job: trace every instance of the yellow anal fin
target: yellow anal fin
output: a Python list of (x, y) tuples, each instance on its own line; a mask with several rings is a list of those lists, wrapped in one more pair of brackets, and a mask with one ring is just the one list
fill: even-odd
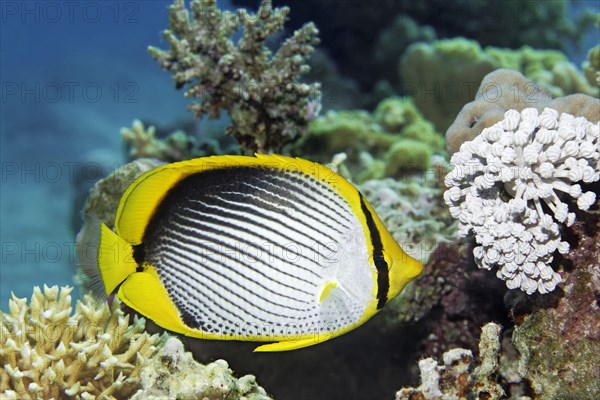
[(322, 342), (330, 338), (330, 336), (323, 335), (323, 339), (318, 339), (317, 337), (297, 340), (289, 341), (284, 341), (262, 345), (257, 347), (253, 352), (274, 352), (287, 351), (299, 349), (311, 346)]
[(137, 272), (130, 275), (120, 287), (117, 295), (124, 303), (144, 316), (150, 319), (160, 326), (169, 330), (191, 336), (200, 336), (200, 332), (196, 333), (184, 324), (182, 323), (175, 305), (173, 304), (153, 267), (146, 266), (145, 272)]

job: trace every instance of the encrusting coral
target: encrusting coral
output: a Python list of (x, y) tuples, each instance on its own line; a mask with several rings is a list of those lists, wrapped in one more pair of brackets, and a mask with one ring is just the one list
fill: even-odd
[[(482, 48), (478, 42), (461, 38), (434, 41), (430, 43), (418, 43), (411, 45), (403, 55), (400, 65), (400, 80), (404, 93), (414, 97), (415, 103), (425, 117), (433, 123), (439, 131), (446, 131), (462, 107), (472, 98), (476, 88), (486, 75), (497, 69), (512, 69), (522, 73), (532, 82), (527, 86), (519, 88), (519, 92), (524, 89), (524, 97), (518, 97), (518, 92), (504, 92), (504, 96), (516, 102), (525, 102), (534, 103), (536, 88), (541, 85), (545, 87), (549, 95), (560, 97), (577, 93), (600, 97), (598, 85), (591, 84), (576, 66), (570, 62), (565, 54), (555, 50), (540, 50), (525, 46), (517, 50), (491, 47)], [(505, 83), (517, 86), (509, 80)], [(491, 98), (492, 104), (499, 99)]]
[(476, 365), (474, 356), (470, 350), (457, 348), (447, 351), (443, 356), (443, 365), (439, 365), (435, 359), (429, 358), (419, 361), (419, 367), (421, 374), (421, 385), (416, 388), (403, 388), (396, 393), (396, 400), (428, 399), (449, 400), (469, 398), (478, 399), (499, 399), (504, 397), (505, 393), (501, 386), (497, 381), (497, 373), (499, 365), (499, 357), (500, 345), (499, 336), (501, 327), (494, 323), (488, 323), (482, 329), (479, 347), (479, 357), (481, 361)]
[[(575, 221), (575, 214), (559, 196), (568, 195), (576, 200), (579, 210), (587, 210), (595, 203), (596, 195), (591, 191), (584, 192), (578, 182), (589, 184), (600, 180), (600, 124), (547, 108), (540, 115), (535, 108), (527, 108), (522, 111), (508, 110), (503, 120), (486, 129), (473, 140), (463, 143), (451, 160), (454, 169), (446, 176), (445, 183), (448, 189), (443, 195), (451, 213), (459, 222), (459, 235), (466, 236), (473, 230), (478, 246), (474, 248), (473, 253), (478, 266), (485, 269), (498, 268), (497, 276), (506, 281), (509, 288), (519, 288), (531, 295), (535, 290), (543, 294), (553, 290), (562, 278), (550, 266), (556, 249), (563, 254), (569, 251), (569, 244), (561, 239), (559, 227), (555, 220), (569, 226)], [(549, 215), (545, 207), (549, 208), (553, 216)]]
[(141, 368), (146, 365), (160, 343), (160, 335), (150, 335), (144, 331), (145, 319), (135, 317), (132, 324), (120, 308), (120, 303), (116, 298), (110, 307), (105, 303), (99, 306), (88, 296), (77, 302), (73, 316), (72, 307), (71, 288), (54, 286), (43, 290), (35, 286), (30, 302), (13, 296), (9, 303), (10, 313), (0, 312), (0, 363), (3, 367), (0, 371), (1, 383), (0, 387), (2, 399), (57, 399), (62, 398), (85, 399), (112, 399), (125, 398), (135, 392), (139, 385)]
[[(198, 116), (219, 117), (221, 111), (226, 109), (233, 123), (227, 129), (247, 151), (266, 152), (278, 151), (282, 145), (299, 137), (306, 131), (307, 124), (319, 114), (320, 85), (316, 83), (310, 84), (299, 83), (299, 77), (308, 71), (309, 67), (306, 63), (318, 42), (318, 31), (313, 23), (307, 23), (284, 42), (276, 53), (272, 54), (265, 44), (267, 39), (282, 30), (289, 11), (287, 7), (272, 9), (271, 0), (264, 0), (255, 16), (242, 9), (235, 13), (219, 10), (215, 0), (193, 0), (190, 4), (191, 12), (186, 8), (183, 0), (177, 0), (170, 7), (170, 29), (163, 33), (171, 48), (167, 52), (150, 46), (149, 51), (165, 70), (171, 71), (178, 88), (188, 87), (185, 96), (199, 99), (189, 107)], [(241, 30), (241, 37), (234, 43), (232, 37)]]
[(598, 362), (600, 351), (600, 280), (600, 211), (594, 210), (565, 230), (573, 244), (572, 249), (566, 254), (557, 258), (557, 264), (563, 271), (563, 290), (549, 295), (514, 303), (512, 312), (516, 325), (513, 331), (512, 341), (519, 354), (517, 371), (528, 383), (535, 398), (560, 399), (595, 400), (600, 398), (600, 368)]
[(485, 76), (480, 85), (475, 96), (474, 100), (464, 105), (446, 132), (446, 144), (448, 151), (452, 154), (457, 151), (463, 142), (473, 139), (485, 129), (502, 120), (506, 111), (510, 109), (521, 111), (526, 108), (536, 108), (540, 112), (546, 107), (554, 109), (562, 113), (566, 113), (585, 118), (594, 123), (600, 121), (600, 100), (591, 96), (579, 93), (553, 99), (548, 90), (543, 86), (527, 78), (518, 71), (507, 69), (498, 69)]

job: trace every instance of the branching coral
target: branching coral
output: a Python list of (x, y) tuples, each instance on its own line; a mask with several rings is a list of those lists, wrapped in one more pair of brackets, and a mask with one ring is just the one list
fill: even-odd
[(129, 157), (133, 159), (149, 157), (169, 162), (179, 161), (192, 158), (201, 155), (195, 154), (191, 151), (196, 144), (192, 136), (188, 136), (182, 131), (176, 131), (172, 133), (166, 138), (161, 140), (156, 137), (156, 128), (152, 126), (145, 127), (141, 120), (134, 120), (131, 128), (121, 128), (121, 136), (123, 140), (129, 147)]
[[(550, 267), (555, 249), (564, 254), (569, 250), (569, 244), (561, 240), (557, 221), (571, 226), (576, 217), (560, 196), (567, 195), (577, 200), (577, 208), (587, 210), (597, 199), (592, 191), (584, 192), (577, 182), (592, 183), (600, 179), (600, 124), (594, 124), (585, 119), (547, 108), (540, 114), (533, 108), (527, 108), (520, 112), (513, 110), (507, 111), (503, 120), (486, 129), (472, 141), (465, 142), (450, 160), (455, 169), (446, 176), (445, 182), (448, 189), (443, 196), (452, 216), (459, 220), (459, 235), (466, 236), (473, 230), (478, 245), (474, 250), (475, 260), (480, 267), (486, 269), (498, 268), (497, 276), (506, 281), (509, 288), (518, 288), (530, 294), (536, 291), (545, 293), (553, 290), (562, 278)], [(555, 219), (546, 210), (547, 206)]]
[(139, 386), (141, 368), (155, 352), (159, 337), (144, 332), (145, 321), (135, 317), (133, 324), (129, 324), (129, 318), (119, 308), (120, 303), (116, 298), (111, 307), (106, 304), (97, 306), (89, 296), (77, 302), (75, 313), (71, 315), (72, 309), (71, 288), (54, 286), (43, 290), (35, 286), (29, 305), (25, 299), (12, 298), (9, 303), (10, 313), (0, 313), (0, 364), (4, 367), (0, 371), (1, 383), (0, 387), (2, 399), (37, 399), (42, 398), (107, 399), (124, 398), (132, 394)]
[[(190, 5), (191, 13), (186, 8), (183, 0), (177, 0), (170, 8), (170, 28), (164, 34), (170, 46), (169, 52), (152, 47), (148, 48), (151, 54), (163, 68), (171, 72), (178, 88), (189, 87), (184, 96), (200, 99), (189, 108), (198, 116), (207, 115), (216, 119), (222, 110), (227, 110), (232, 121), (227, 133), (233, 134), (245, 150), (264, 152), (277, 151), (284, 144), (295, 139), (303, 134), (309, 121), (317, 116), (320, 106), (320, 85), (299, 83), (299, 77), (310, 69), (306, 63), (318, 41), (316, 27), (311, 23), (304, 25), (282, 44), (274, 55), (265, 45), (266, 40), (282, 29), (289, 12), (287, 7), (272, 9), (270, 0), (263, 1), (255, 16), (242, 9), (235, 13), (219, 10), (214, 0), (193, 0)], [(232, 37), (242, 28), (241, 38), (234, 43)]]

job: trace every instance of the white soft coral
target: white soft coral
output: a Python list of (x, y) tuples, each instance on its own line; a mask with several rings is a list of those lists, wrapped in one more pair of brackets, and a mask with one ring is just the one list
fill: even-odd
[(553, 290), (562, 279), (550, 266), (554, 251), (566, 253), (570, 246), (561, 239), (557, 221), (568, 226), (574, 222), (576, 216), (560, 198), (566, 194), (577, 200), (577, 207), (585, 211), (596, 201), (596, 194), (590, 191), (584, 193), (577, 182), (591, 183), (600, 180), (600, 124), (593, 124), (581, 117), (576, 117), (547, 108), (540, 114), (532, 107), (519, 112), (514, 110), (506, 111), (504, 120), (486, 129), (472, 141), (465, 142), (451, 160), (454, 168), (444, 179), (448, 189), (443, 196), (453, 217), (459, 219), (459, 234), (466, 237), (472, 230), (479, 245), (474, 250), (474, 257), (479, 266), (485, 269), (498, 268), (497, 276), (506, 281), (509, 288), (518, 288), (530, 294), (536, 291), (545, 293)]

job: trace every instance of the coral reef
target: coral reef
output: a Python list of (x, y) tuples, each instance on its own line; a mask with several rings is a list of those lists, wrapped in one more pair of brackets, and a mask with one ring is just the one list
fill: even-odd
[(583, 117), (594, 123), (600, 121), (600, 100), (584, 94), (574, 94), (554, 99), (544, 87), (528, 79), (517, 71), (506, 69), (498, 69), (488, 74), (482, 81), (474, 100), (464, 106), (446, 133), (447, 150), (452, 154), (457, 151), (462, 143), (468, 140), (472, 140), (486, 128), (490, 127), (504, 118), (504, 113), (510, 109), (521, 111), (526, 108), (533, 107), (541, 111), (546, 107), (552, 108), (560, 112)]
[(83, 399), (109, 399), (126, 398), (136, 390), (140, 383), (140, 372), (160, 343), (159, 335), (150, 335), (144, 332), (145, 319), (136, 318), (131, 325), (128, 317), (120, 309), (120, 302), (116, 299), (110, 307), (106, 303), (99, 306), (88, 296), (76, 303), (75, 312), (72, 316), (71, 287), (41, 289), (35, 286), (29, 305), (25, 299), (12, 298), (9, 303), (10, 313), (0, 313), (0, 335), (1, 341), (0, 354), (1, 398), (6, 399), (66, 398)]
[[(462, 38), (435, 41), (430, 43), (418, 43), (410, 46), (404, 54), (400, 66), (400, 81), (404, 92), (414, 97), (415, 103), (426, 118), (434, 123), (438, 130), (444, 131), (449, 127), (459, 111), (472, 97), (476, 87), (481, 83), (480, 89), (485, 87), (482, 81), (486, 75), (499, 68), (505, 68), (519, 71), (535, 82), (527, 85), (519, 85), (515, 82), (503, 81), (503, 84), (519, 87), (524, 93), (504, 93), (504, 97), (511, 97), (514, 102), (535, 103), (537, 86), (543, 85), (553, 97), (558, 97), (579, 93), (600, 97), (597, 85), (591, 85), (580, 71), (571, 63), (562, 52), (550, 50), (538, 50), (525, 46), (517, 50), (489, 47), (482, 49), (480, 43)], [(519, 109), (505, 104), (504, 107)], [(516, 98), (515, 94), (524, 94)], [(533, 97), (528, 96), (533, 93)]]
[(400, 180), (388, 179), (366, 181), (357, 187), (373, 206), (377, 214), (396, 240), (408, 254), (425, 264), (429, 257), (440, 243), (450, 242), (456, 239), (456, 223), (442, 202), (442, 190), (436, 176), (436, 169), (426, 171), (432, 176), (407, 176)]
[(191, 352), (185, 352), (183, 344), (176, 337), (170, 337), (141, 372), (141, 387), (130, 399), (135, 400), (165, 400), (186, 399), (193, 400), (197, 399), (214, 400), (267, 400), (271, 399), (263, 388), (258, 385), (254, 376), (248, 374), (238, 379), (234, 377), (226, 361), (218, 360), (204, 366), (193, 359)]
[(583, 68), (585, 76), (589, 84), (598, 88), (600, 87), (600, 43), (588, 51), (587, 59), (583, 64)]
[(400, 14), (396, 16), (390, 25), (380, 33), (374, 48), (374, 54), (375, 60), (379, 66), (380, 73), (378, 74), (379, 80), (384, 79), (390, 82), (391, 86), (397, 86), (399, 77), (397, 71), (397, 66), (404, 52), (412, 43), (419, 42), (430, 42), (436, 39), (436, 31), (430, 26), (421, 26), (415, 20), (408, 16)]
[[(288, 7), (272, 9), (270, 0), (263, 0), (256, 15), (251, 15), (242, 9), (235, 13), (219, 10), (215, 0), (194, 0), (190, 3), (191, 15), (183, 0), (176, 0), (170, 8), (170, 29), (165, 31), (164, 35), (170, 46), (170, 50), (164, 51), (153, 47), (149, 48), (150, 53), (160, 64), (162, 68), (171, 72), (178, 88), (188, 86), (184, 96), (199, 99), (189, 107), (198, 116), (207, 115), (212, 118), (217, 118), (222, 110), (227, 110), (232, 122), (226, 132), (235, 136), (245, 151), (269, 152), (278, 151), (282, 145), (303, 135), (309, 122), (318, 115), (320, 91), (317, 83), (311, 85), (299, 82), (299, 77), (310, 69), (306, 63), (318, 41), (316, 27), (311, 23), (304, 25), (273, 54), (265, 44), (266, 40), (281, 30), (289, 12)], [(241, 37), (234, 43), (232, 36), (241, 29)]]
[[(546, 293), (555, 289), (562, 277), (550, 267), (556, 249), (563, 254), (569, 251), (569, 244), (561, 239), (559, 227), (555, 220), (568, 226), (575, 221), (575, 212), (569, 212), (569, 206), (558, 197), (559, 192), (577, 199), (577, 208), (587, 211), (597, 198), (593, 191), (584, 192), (578, 182), (588, 184), (600, 180), (600, 124), (592, 124), (584, 118), (579, 118), (547, 108), (540, 115), (535, 108), (527, 108), (520, 112), (513, 110), (507, 111), (503, 120), (486, 129), (472, 141), (463, 143), (459, 151), (452, 156), (451, 162), (455, 168), (444, 178), (448, 189), (443, 196), (453, 218), (459, 219), (459, 235), (467, 236), (472, 230), (478, 245), (473, 251), (477, 265), (488, 270), (498, 267), (497, 276), (505, 281), (510, 289), (519, 288), (529, 294), (535, 292)], [(552, 212), (554, 219), (542, 208), (542, 199)]]
[(121, 133), (122, 140), (125, 142), (129, 149), (128, 156), (130, 160), (141, 158), (154, 158), (168, 162), (179, 161), (205, 155), (193, 152), (193, 150), (196, 145), (194, 138), (187, 135), (182, 131), (176, 131), (170, 134), (164, 139), (160, 139), (156, 137), (156, 128), (153, 126), (145, 127), (141, 121), (137, 119), (133, 121), (131, 128), (122, 128)]
[(416, 388), (402, 388), (396, 394), (396, 400), (432, 399), (449, 400), (464, 398), (489, 399), (499, 399), (504, 397), (505, 393), (501, 386), (497, 382), (497, 377), (499, 362), (500, 343), (499, 338), (501, 327), (493, 323), (487, 323), (482, 329), (479, 347), (479, 354), (480, 362), (477, 364), (471, 350), (456, 348), (445, 352), (443, 356), (443, 365), (439, 365), (432, 357), (419, 361), (419, 368), (421, 372), (421, 385)]
[[(590, 31), (593, 17), (588, 14), (573, 16), (568, 9), (569, 0), (561, 0), (546, 2), (497, 1), (491, 0), (449, 2), (442, 0), (432, 0), (425, 3), (420, 2), (389, 0), (378, 0), (376, 8), (369, 3), (354, 0), (340, 1), (305, 0), (294, 3), (294, 11), (289, 25), (294, 29), (306, 21), (314, 21), (320, 29), (324, 47), (338, 63), (342, 74), (359, 82), (364, 91), (369, 92), (382, 75), (373, 72), (381, 69), (373, 52), (383, 33), (394, 25), (398, 18), (413, 19), (417, 24), (435, 27), (439, 38), (463, 37), (475, 39), (483, 46), (494, 46), (512, 48), (528, 45), (537, 48), (566, 50)], [(234, 0), (234, 3), (252, 7), (256, 6), (256, 0)]]
[(121, 198), (128, 186), (136, 179), (145, 172), (164, 163), (160, 160), (149, 158), (141, 158), (120, 167), (106, 177), (97, 181), (91, 190), (82, 211), (84, 215), (94, 215), (109, 227), (113, 227), (115, 215)]
[(358, 84), (354, 81), (341, 75), (335, 62), (327, 52), (321, 48), (317, 48), (308, 62), (310, 69), (304, 76), (304, 80), (310, 82), (321, 82), (321, 113), (331, 110), (338, 110), (364, 108), (368, 100), (361, 92)]
[(437, 156), (445, 157), (443, 137), (437, 133), (431, 124), (422, 117), (410, 99), (393, 97), (382, 101), (372, 115), (365, 111), (330, 111), (310, 124), (308, 134), (290, 149), (293, 154), (325, 163), (336, 153), (345, 152), (349, 158), (345, 164), (356, 182), (387, 177), (399, 177), (415, 171), (422, 171), (429, 167)]
[(557, 259), (559, 268), (564, 271), (564, 290), (538, 299), (534, 302), (517, 302), (512, 311), (516, 324), (513, 334), (512, 340), (519, 353), (518, 371), (529, 383), (537, 398), (562, 399), (600, 399), (600, 369), (597, 360), (600, 349), (600, 269), (600, 213), (594, 210), (584, 218), (578, 220), (564, 232), (572, 244), (571, 251)]
[(433, 122), (437, 129), (442, 132), (449, 126), (461, 107), (472, 98), (476, 86), (485, 75), (496, 69), (493, 59), (482, 52), (477, 42), (459, 38), (435, 41), (431, 43), (418, 43), (411, 45), (403, 55), (400, 65), (400, 81), (404, 92), (413, 97), (416, 105), (428, 121)]
[(507, 289), (499, 280), (491, 280), (484, 270), (473, 270), (471, 248), (462, 239), (451, 243), (441, 243), (430, 256), (422, 274), (416, 281), (407, 286), (403, 292), (381, 311), (386, 322), (380, 331), (402, 331), (408, 326), (420, 327), (417, 331), (406, 334), (419, 344), (420, 353), (435, 356), (441, 356), (443, 352), (455, 347), (475, 348), (480, 327), (491, 320), (509, 324), (503, 299)]
[(560, 51), (535, 49), (529, 46), (524, 46), (516, 50), (491, 47), (484, 48), (483, 52), (491, 57), (494, 61), (495, 68), (505, 68), (520, 71), (528, 78), (545, 87), (553, 97), (560, 97), (576, 93), (581, 93), (596, 97), (600, 97), (597, 86), (591, 85), (579, 69), (573, 63), (569, 62), (568, 57)]

